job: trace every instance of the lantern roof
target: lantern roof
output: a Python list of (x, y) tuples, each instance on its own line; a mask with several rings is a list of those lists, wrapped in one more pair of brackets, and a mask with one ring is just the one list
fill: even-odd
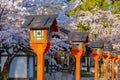
[(26, 16), (26, 20), (22, 26), (22, 28), (28, 28), (37, 29), (46, 28), (50, 28), (56, 19), (58, 15), (56, 14), (54, 15), (34, 15)]
[(66, 28), (59, 27), (60, 31), (68, 35), (70, 32), (69, 30), (65, 29)]
[(104, 46), (104, 42), (100, 41), (92, 41), (91, 43), (90, 41), (90, 45), (89, 43), (90, 47), (95, 48), (103, 48)]
[(77, 42), (88, 42), (89, 40), (89, 33), (87, 32), (71, 32), (71, 34), (70, 32), (68, 36), (70, 41)]
[(117, 50), (113, 50), (112, 52), (111, 50), (111, 56), (115, 56), (116, 55), (117, 56), (118, 55), (118, 51)]
[(112, 44), (109, 43), (104, 45), (104, 50), (111, 51), (113, 51), (113, 47)]

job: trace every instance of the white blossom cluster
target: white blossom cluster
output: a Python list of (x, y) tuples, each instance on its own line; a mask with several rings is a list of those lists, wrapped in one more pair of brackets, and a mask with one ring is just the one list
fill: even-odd
[(19, 30), (13, 30), (1, 31), (0, 34), (1, 38), (0, 36), (0, 44), (2, 49), (6, 48), (10, 48), (16, 46), (14, 45), (18, 45), (24, 47), (29, 47), (29, 39), (28, 30), (23, 29), (25, 30), (21, 29)]
[(25, 16), (29, 14), (23, 10), (23, 8), (22, 4), (24, 0), (16, 0), (18, 1), (14, 0), (16, 1), (12, 0), (0, 0), (0, 4), (1, 2), (0, 7), (0, 20), (1, 18), (0, 25), (4, 26), (1, 28), (5, 30), (14, 28), (15, 29), (19, 27), (21, 27), (19, 26), (23, 23), (24, 19)]
[[(45, 14), (43, 13), (48, 14), (48, 12), (51, 10), (47, 10), (50, 8), (45, 9), (44, 7), (46, 5), (44, 4), (39, 5), (37, 1), (32, 3), (31, 0), (29, 3), (29, 0), (23, 1), (25, 0), (16, 0), (18, 1), (10, 0), (0, 0), (1, 4), (1, 11), (3, 8), (3, 12), (5, 12), (1, 14), (2, 16), (0, 18), (1, 18), (1, 22), (0, 23), (2, 26), (2, 30), (0, 32), (0, 49), (14, 49), (12, 48), (17, 46), (16, 45), (20, 47), (30, 47), (29, 44), (29, 31), (28, 29), (24, 29), (20, 28), (23, 23), (25, 20), (25, 18), (23, 18), (27, 15), (31, 15), (32, 14), (36, 15)], [(65, 50), (70, 51), (70, 47), (71, 47), (67, 42), (66, 44), (67, 38), (59, 36), (61, 37), (59, 38), (55, 38), (55, 36), (52, 40), (52, 47), (48, 53), (49, 54), (57, 53), (57, 51), (61, 50)], [(48, 55), (45, 55), (46, 59), (47, 59), (53, 63), (57, 65), (55, 60)], [(58, 33), (57, 32), (53, 32), (53, 35), (58, 35)], [(50, 7), (55, 8), (50, 5), (49, 5)], [(44, 6), (42, 7), (38, 8), (39, 6)], [(61, 8), (56, 6), (57, 7), (56, 9), (57, 11), (57, 8)], [(62, 3), (61, 0), (60, 3)], [(34, 4), (36, 3), (37, 5)], [(43, 11), (44, 9), (44, 13)], [(41, 11), (43, 12), (40, 12)]]
[(1, 29), (0, 34), (0, 49), (6, 49), (6, 50), (16, 46), (27, 47), (29, 46), (29, 30), (20, 28), (25, 19), (24, 18), (25, 16), (29, 14), (29, 13), (24, 11), (23, 8), (23, 2), (24, 0), (0, 0), (0, 4), (1, 2), (0, 7), (0, 31)]
[(69, 26), (68, 23), (69, 22), (72, 20), (76, 19), (76, 16), (72, 17), (74, 16), (70, 17), (66, 16), (65, 14), (70, 11), (74, 9), (79, 6), (81, 1), (79, 0), (75, 0), (75, 1), (72, 5), (69, 1), (68, 3), (67, 0), (36, 0), (34, 1), (38, 2), (40, 7), (37, 9), (36, 10), (36, 14), (58, 14), (58, 16), (57, 20), (60, 27), (63, 26)]
[[(77, 26), (80, 24), (84, 25), (85, 27), (88, 22), (89, 24), (88, 26), (89, 28), (90, 35), (95, 34), (96, 34), (99, 36), (95, 39), (97, 40), (103, 40), (104, 42), (108, 42), (112, 43), (114, 48), (120, 50), (120, 35), (119, 37), (120, 31), (120, 25), (119, 21), (120, 23), (119, 15), (117, 14), (112, 14), (111, 11), (108, 11), (98, 10), (93, 13), (95, 14), (90, 13), (92, 12), (86, 11), (81, 11), (77, 14), (75, 15), (79, 16), (74, 20), (70, 21), (69, 25), (74, 27), (74, 29), (77, 29)], [(107, 27), (104, 26), (108, 25), (107, 26)], [(94, 39), (90, 39), (93, 40), (94, 40)]]

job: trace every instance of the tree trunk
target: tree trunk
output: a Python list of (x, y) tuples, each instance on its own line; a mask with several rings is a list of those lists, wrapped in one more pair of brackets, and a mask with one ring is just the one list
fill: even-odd
[(14, 55), (10, 55), (6, 60), (5, 65), (4, 63), (3, 69), (1, 73), (1, 76), (2, 80), (7, 80), (9, 76), (10, 65), (14, 57)]

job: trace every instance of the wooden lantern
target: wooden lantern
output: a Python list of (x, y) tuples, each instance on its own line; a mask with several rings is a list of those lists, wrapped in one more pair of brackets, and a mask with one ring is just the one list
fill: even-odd
[(108, 64), (109, 66), (109, 61), (111, 57), (111, 52), (113, 49), (112, 44), (106, 44), (104, 45), (104, 49), (103, 53), (104, 51), (104, 56), (103, 56), (105, 60), (105, 64), (106, 68), (105, 73), (105, 79), (108, 80), (109, 76), (108, 74), (109, 70), (108, 72), (109, 67)]
[(90, 44), (90, 45), (92, 48), (92, 55), (95, 61), (95, 66), (94, 70), (95, 68), (94, 73), (95, 71), (94, 76), (95, 74), (94, 79), (94, 80), (98, 80), (98, 68), (99, 66), (98, 61), (102, 53), (101, 54), (101, 50), (104, 46), (104, 43), (100, 41), (92, 41)]
[(88, 37), (89, 33), (75, 32), (71, 33), (69, 33), (69, 40), (72, 41), (72, 52), (76, 59), (76, 80), (80, 80), (80, 72), (81, 68), (80, 70), (80, 64), (81, 60), (80, 59), (85, 53), (85, 47), (84, 43), (90, 42), (89, 41), (89, 35)]
[(57, 15), (31, 15), (33, 16), (28, 16), (26, 17), (27, 19), (23, 25), (22, 27), (27, 28), (27, 27), (30, 28), (30, 45), (33, 50), (34, 50), (37, 55), (37, 80), (44, 80), (44, 53), (45, 53), (50, 49), (51, 43), (51, 37), (52, 37), (51, 35), (53, 31), (57, 32), (59, 30), (57, 24), (57, 19), (56, 21)]

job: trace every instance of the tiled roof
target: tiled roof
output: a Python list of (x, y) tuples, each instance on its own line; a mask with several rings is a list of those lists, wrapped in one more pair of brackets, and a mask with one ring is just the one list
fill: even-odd
[(87, 41), (89, 37), (89, 33), (87, 32), (71, 32), (71, 34), (70, 32), (68, 36), (70, 41), (79, 42), (87, 42)]
[(113, 50), (113, 48), (112, 44), (105, 44), (104, 46), (104, 50), (111, 51)]
[(104, 47), (104, 43), (100, 41), (94, 41), (90, 42), (90, 47), (95, 48), (103, 48)]
[(28, 28), (26, 27), (35, 29), (46, 28), (50, 28), (52, 25), (54, 21), (57, 17), (59, 15), (54, 14), (56, 15), (36, 15), (26, 16), (26, 20), (22, 26), (22, 28)]

